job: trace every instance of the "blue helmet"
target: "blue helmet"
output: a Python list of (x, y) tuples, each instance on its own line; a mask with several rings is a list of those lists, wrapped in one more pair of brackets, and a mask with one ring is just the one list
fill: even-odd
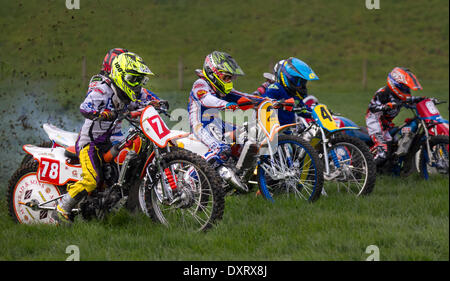
[(298, 95), (303, 98), (307, 96), (307, 90), (306, 85), (308, 80), (319, 80), (318, 76), (314, 72), (307, 64), (300, 60), (291, 56), (289, 59), (283, 61), (277, 72), (275, 74), (278, 83), (279, 83), (287, 89), (290, 94), (294, 95)]

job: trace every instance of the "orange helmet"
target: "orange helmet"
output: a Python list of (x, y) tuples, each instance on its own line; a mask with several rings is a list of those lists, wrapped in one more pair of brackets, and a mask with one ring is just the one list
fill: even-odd
[(396, 67), (388, 74), (387, 81), (388, 87), (396, 94), (399, 99), (404, 100), (411, 95), (410, 90), (416, 91), (423, 89), (416, 77), (409, 69), (401, 67)]

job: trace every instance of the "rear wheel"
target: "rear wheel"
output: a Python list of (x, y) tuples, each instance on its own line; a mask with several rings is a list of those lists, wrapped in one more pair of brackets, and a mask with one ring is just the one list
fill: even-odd
[(325, 179), (336, 184), (339, 191), (342, 187), (342, 189), (357, 196), (366, 195), (371, 193), (375, 185), (376, 177), (376, 165), (372, 155), (368, 147), (365, 143), (358, 139), (347, 135), (339, 134), (330, 139), (331, 146), (328, 152), (328, 158), (330, 169), (330, 175), (325, 175)]
[(273, 158), (267, 156), (261, 159), (258, 165), (257, 174), (260, 190), (263, 197), (272, 201), (274, 200), (272, 195), (281, 194), (313, 202), (320, 198), (323, 186), (323, 165), (319, 158), (317, 151), (308, 143), (299, 137), (290, 135), (282, 135), (278, 137), (278, 144), (277, 151), (274, 153)]
[[(55, 223), (51, 216), (51, 210), (41, 208), (37, 208), (37, 205), (41, 205), (46, 208), (54, 208), (58, 200), (50, 201), (60, 196), (60, 190), (55, 185), (39, 182), (37, 178), (38, 163), (35, 161), (29, 161), (19, 168), (12, 176), (9, 181), (7, 192), (7, 202), (10, 216), (17, 222), (26, 224), (39, 223), (50, 224)], [(42, 204), (46, 202), (50, 202), (47, 204)]]
[[(204, 231), (210, 228), (223, 217), (225, 201), (221, 177), (216, 174), (215, 170), (208, 166), (206, 160), (184, 149), (178, 149), (164, 155), (161, 162), (163, 173), (154, 172), (143, 180), (139, 188), (139, 204), (144, 213), (151, 217), (154, 220), (168, 226), (180, 225), (187, 229), (192, 229)], [(176, 185), (175, 189), (170, 188), (169, 172)], [(162, 184), (160, 177), (166, 183)]]

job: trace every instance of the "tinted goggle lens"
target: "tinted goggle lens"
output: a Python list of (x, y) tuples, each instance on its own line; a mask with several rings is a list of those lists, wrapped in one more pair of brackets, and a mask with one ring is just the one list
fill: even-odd
[(125, 77), (125, 79), (130, 85), (135, 86), (140, 85), (144, 85), (148, 82), (149, 78), (146, 76), (141, 76), (143, 75), (138, 76), (129, 74), (126, 74)]
[(220, 76), (221, 80), (227, 83), (231, 82), (233, 80), (233, 76), (227, 73), (219, 73), (219, 78)]
[(295, 83), (295, 87), (301, 88), (305, 88), (307, 83), (307, 80), (304, 79), (299, 77), (295, 82), (294, 85)]
[(407, 85), (401, 84), (400, 83), (397, 87), (401, 92), (406, 94), (410, 94), (410, 89)]

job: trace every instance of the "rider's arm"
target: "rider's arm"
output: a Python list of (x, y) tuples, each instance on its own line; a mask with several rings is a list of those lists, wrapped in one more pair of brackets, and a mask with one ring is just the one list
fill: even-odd
[(106, 109), (110, 110), (113, 108), (105, 108), (108, 104), (108, 100), (105, 93), (103, 89), (96, 87), (91, 87), (88, 91), (87, 95), (85, 99), (80, 106), (80, 113), (86, 118), (91, 120), (97, 117)]
[(207, 108), (211, 108), (224, 109), (227, 107), (228, 101), (223, 100), (219, 98), (212, 94), (210, 89), (206, 82), (200, 79), (198, 79), (194, 84), (192, 90), (191, 96), (194, 100), (198, 101), (201, 105)]
[(142, 88), (141, 93), (142, 99), (140, 100), (161, 100), (156, 94), (145, 88)]
[(369, 104), (368, 110), (373, 113), (385, 111), (389, 109), (392, 109), (393, 103), (392, 103), (388, 93), (382, 88), (376, 92)]

